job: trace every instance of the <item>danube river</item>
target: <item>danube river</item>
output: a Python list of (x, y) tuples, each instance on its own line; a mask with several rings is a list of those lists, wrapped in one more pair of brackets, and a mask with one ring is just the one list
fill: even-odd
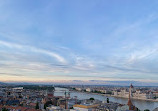
[[(133, 104), (141, 110), (149, 109), (151, 111), (157, 107), (158, 107), (158, 102), (145, 101), (141, 100), (132, 100)], [(99, 100), (103, 101), (107, 101), (106, 100), (107, 97), (105, 96), (94, 94), (87, 93), (77, 92), (71, 92), (70, 95), (73, 99), (74, 96), (77, 96), (78, 99), (88, 99), (92, 97)], [(112, 97), (108, 97), (110, 101), (119, 103), (123, 104), (127, 104), (128, 100), (129, 99), (122, 98)], [(56, 90), (54, 94), (56, 96), (64, 96), (64, 91), (67, 90), (68, 92), (68, 89), (62, 88), (55, 88)]]

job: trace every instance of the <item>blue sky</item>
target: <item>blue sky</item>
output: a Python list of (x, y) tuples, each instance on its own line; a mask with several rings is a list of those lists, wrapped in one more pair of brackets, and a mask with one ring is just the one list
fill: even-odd
[(77, 80), (88, 81), (92, 80), (103, 81), (131, 81), (156, 82), (158, 78), (158, 6), (158, 1), (156, 0), (113, 0), (13, 0), (0, 0), (0, 81), (48, 81), (56, 81), (60, 82)]

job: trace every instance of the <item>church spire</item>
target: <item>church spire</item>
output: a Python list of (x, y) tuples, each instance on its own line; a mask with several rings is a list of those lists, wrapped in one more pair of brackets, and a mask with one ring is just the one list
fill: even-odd
[(129, 96), (127, 105), (130, 107), (131, 106), (133, 106), (130, 96), (130, 90), (129, 92)]
[[(129, 106), (129, 110), (134, 110), (135, 108), (135, 107), (132, 103), (131, 99), (130, 95), (131, 97), (131, 91), (129, 91), (129, 96), (127, 105)], [(131, 89), (131, 86), (130, 87)]]
[(134, 88), (131, 82), (130, 88)]

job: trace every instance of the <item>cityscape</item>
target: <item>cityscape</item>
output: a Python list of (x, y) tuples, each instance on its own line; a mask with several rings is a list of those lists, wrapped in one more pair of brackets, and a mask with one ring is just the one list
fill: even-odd
[[(157, 102), (158, 100), (158, 88), (154, 87), (146, 88), (148, 87), (137, 87), (135, 88), (132, 84), (128, 87), (103, 86), (91, 86), (67, 85), (56, 85), (58, 86), (50, 85), (12, 85), (4, 84), (0, 86), (0, 109), (3, 111), (157, 111), (158, 107), (154, 108), (155, 107), (148, 107), (152, 104), (147, 105), (148, 109), (143, 109), (145, 108), (143, 104), (139, 105), (132, 101), (137, 100), (138, 100), (150, 102), (154, 101)], [(119, 98), (127, 98), (126, 103), (122, 103), (114, 101), (110, 98), (112, 97)], [(80, 94), (89, 94), (89, 98), (84, 95), (83, 98), (80, 98)], [(101, 100), (93, 95), (97, 95), (102, 96)]]
[(158, 111), (158, 0), (0, 0), (0, 111)]
[(80, 91), (90, 92), (95, 93), (105, 94), (116, 97), (129, 98), (129, 94), (131, 98), (136, 99), (146, 100), (153, 101), (158, 101), (158, 88), (148, 88), (144, 87), (138, 88), (134, 88), (132, 84), (131, 83), (130, 88), (126, 87), (127, 88), (120, 87), (122, 88), (115, 87), (117, 88), (112, 87), (106, 88), (103, 87), (103, 88), (98, 87), (100, 88), (89, 88), (89, 87), (85, 89), (86, 88), (81, 88), (79, 87), (75, 88), (75, 90)]

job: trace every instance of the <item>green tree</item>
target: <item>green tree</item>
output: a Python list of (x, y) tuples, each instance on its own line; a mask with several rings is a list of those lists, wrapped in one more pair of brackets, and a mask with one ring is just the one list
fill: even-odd
[(37, 101), (35, 109), (39, 109), (39, 105)]
[(151, 111), (149, 109), (145, 109), (144, 111)]
[(136, 110), (136, 111), (140, 111), (137, 107)]
[(107, 98), (107, 103), (109, 103), (109, 98)]
[(44, 104), (44, 108), (45, 110), (47, 106), (45, 105), (47, 104)]
[(44, 108), (45, 110), (47, 106), (48, 107), (51, 103), (52, 106), (52, 101), (48, 101), (44, 104)]
[(96, 100), (94, 98), (90, 98), (90, 100)]
[(2, 108), (2, 111), (8, 111), (8, 109), (4, 108)]

